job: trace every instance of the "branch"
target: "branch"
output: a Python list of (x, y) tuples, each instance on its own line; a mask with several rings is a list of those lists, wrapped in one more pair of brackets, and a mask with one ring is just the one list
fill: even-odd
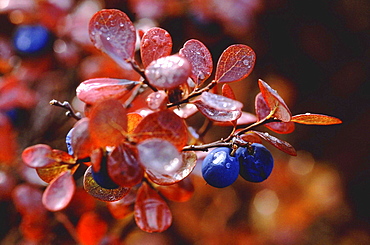
[(76, 120), (80, 120), (82, 117), (80, 113), (79, 112), (75, 112), (72, 107), (69, 103), (70, 102), (64, 101), (63, 103), (54, 99), (49, 102), (50, 105), (61, 107), (67, 110), (66, 114), (67, 116), (75, 118)]

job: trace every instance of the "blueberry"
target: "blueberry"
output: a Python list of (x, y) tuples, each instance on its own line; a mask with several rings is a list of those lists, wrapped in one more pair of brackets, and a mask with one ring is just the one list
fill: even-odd
[(38, 54), (44, 51), (48, 47), (50, 47), (51, 41), (51, 35), (47, 28), (41, 25), (21, 25), (16, 28), (13, 38), (13, 43), (15, 48), (18, 52), (23, 54), (30, 55)]
[(92, 171), (92, 176), (99, 186), (100, 186), (106, 189), (115, 189), (119, 187), (119, 185), (118, 185), (109, 177), (107, 167), (107, 158), (108, 157), (104, 156), (101, 163), (100, 169), (98, 172), (94, 172), (93, 168)]
[(248, 147), (240, 147), (236, 152), (236, 156), (238, 159), (240, 166), (239, 174), (246, 180), (252, 182), (261, 182), (268, 178), (271, 173), (273, 168), (274, 162), (273, 158), (269, 150), (261, 144), (255, 143)]
[(230, 185), (235, 182), (238, 177), (239, 169), (239, 164), (237, 158), (230, 156), (231, 149), (226, 147), (220, 147), (213, 150), (207, 155), (203, 161), (202, 166), (202, 173), (203, 177), (208, 184), (214, 187), (221, 188), (226, 187)]
[(74, 153), (72, 145), (72, 133), (74, 128), (73, 128), (67, 133), (66, 138), (66, 143), (68, 151), (68, 154), (73, 156)]

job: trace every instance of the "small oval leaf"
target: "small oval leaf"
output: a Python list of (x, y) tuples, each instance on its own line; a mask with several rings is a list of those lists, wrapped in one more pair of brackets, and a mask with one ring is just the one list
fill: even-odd
[[(273, 122), (264, 124), (264, 126), (277, 133), (284, 134), (288, 134), (294, 131), (295, 129), (295, 124), (291, 121), (287, 122)], [(260, 121), (268, 116), (271, 110), (268, 106), (265, 100), (262, 95), (262, 93), (258, 93), (255, 99), (255, 108), (258, 120)]]
[(297, 123), (309, 125), (326, 125), (341, 124), (342, 122), (340, 119), (326, 115), (318, 114), (304, 113), (306, 114), (301, 114), (292, 116), (291, 121)]
[(74, 179), (71, 171), (66, 171), (61, 173), (58, 177), (51, 181), (49, 185), (46, 189), (43, 194), (42, 201), (44, 205), (48, 210), (53, 211), (58, 211), (64, 209), (70, 202), (72, 198), (76, 188)]
[(116, 9), (104, 9), (94, 14), (89, 23), (89, 35), (95, 47), (107, 54), (122, 67), (128, 69), (132, 67), (126, 62), (134, 56), (136, 37), (136, 32), (133, 24), (125, 13)]
[(22, 153), (22, 159), (26, 165), (32, 168), (35, 168), (44, 167), (48, 165), (52, 164), (56, 161), (55, 160), (51, 158), (52, 149), (50, 146), (43, 144), (36, 144), (38, 145), (31, 146), (25, 149)]
[(172, 222), (172, 215), (170, 210), (167, 204), (154, 189), (153, 189), (144, 181), (142, 185), (139, 189), (137, 194), (137, 198), (134, 209), (134, 215), (136, 223), (141, 230), (148, 232), (162, 232), (169, 228)]
[(46, 166), (47, 167), (37, 168), (36, 171), (37, 173), (40, 178), (47, 183), (49, 183), (63, 172), (70, 170), (72, 173), (73, 174), (76, 170), (79, 165), (78, 164), (74, 166), (73, 165), (72, 169), (70, 164), (57, 163), (56, 161), (56, 163)]
[(143, 36), (141, 40), (140, 49), (142, 62), (144, 69), (153, 61), (158, 59), (162, 57), (169, 56), (172, 50), (172, 39), (169, 33), (165, 30), (161, 28), (157, 27), (153, 27), (146, 31)]
[(171, 110), (164, 110), (149, 114), (144, 118), (141, 121), (137, 126), (133, 132), (131, 136), (137, 143), (139, 143), (147, 139), (154, 138), (158, 138), (166, 140), (170, 142), (180, 151), (186, 145), (188, 138), (188, 134), (187, 127), (184, 120), (178, 116)]
[(209, 78), (212, 72), (213, 68), (213, 63), (211, 54), (208, 49), (203, 43), (198, 40), (194, 39), (189, 39), (179, 51), (179, 55), (187, 59), (192, 67), (190, 78), (194, 81), (195, 84), (199, 85), (208, 78)]
[(260, 79), (259, 78), (258, 84), (263, 97), (266, 103), (271, 110), (275, 110), (274, 117), (284, 122), (289, 122), (291, 119), (291, 115), (292, 115), (288, 107), (284, 101), (277, 92), (277, 91), (272, 89), (267, 83)]
[(215, 79), (217, 82), (222, 83), (231, 82), (235, 82), (247, 77), (252, 71), (255, 63), (256, 56), (254, 51), (248, 46), (240, 44), (236, 44), (230, 46), (226, 49), (224, 51), (221, 55), (218, 61), (216, 70)]
[(100, 147), (113, 146), (118, 145), (125, 139), (127, 132), (127, 117), (126, 110), (120, 102), (116, 100), (111, 99), (109, 100), (105, 100), (95, 104), (90, 114), (89, 131), (92, 140), (96, 146)]
[(152, 62), (145, 70), (145, 74), (150, 84), (158, 89), (172, 89), (177, 87), (187, 82), (187, 80), (191, 73), (191, 66), (187, 59), (181, 57), (177, 55), (171, 55), (173, 56), (168, 56), (160, 58)]
[(106, 78), (92, 78), (94, 79), (89, 79), (82, 82), (76, 89), (76, 94), (79, 99), (84, 102), (88, 104), (93, 104), (106, 99), (119, 99), (129, 93), (134, 86), (139, 82), (122, 79)]
[(277, 138), (265, 132), (264, 133), (256, 131), (251, 131), (253, 132), (280, 150), (290, 155), (295, 156), (297, 155), (296, 151), (292, 145), (285, 141)]
[(189, 200), (192, 196), (195, 190), (194, 186), (190, 178), (186, 178), (176, 183), (175, 184), (163, 186), (163, 185), (158, 186), (157, 189), (165, 198), (172, 201), (181, 202), (185, 202)]

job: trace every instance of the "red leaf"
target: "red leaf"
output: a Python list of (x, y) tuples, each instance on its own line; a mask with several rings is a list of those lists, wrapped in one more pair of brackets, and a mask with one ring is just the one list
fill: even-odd
[(123, 187), (132, 187), (140, 183), (143, 177), (144, 173), (142, 166), (140, 165), (135, 152), (128, 144), (122, 144), (115, 148), (108, 156), (107, 163), (108, 173), (110, 177), (114, 182)]
[(145, 69), (152, 61), (153, 61), (158, 59), (162, 57), (169, 56), (172, 50), (172, 39), (169, 33), (165, 30), (161, 28), (157, 27), (153, 27), (146, 31), (143, 36), (141, 42), (140, 49), (142, 62)]
[(148, 186), (147, 182), (143, 182), (142, 186), (138, 189), (137, 198), (135, 205), (134, 212), (135, 221), (139, 228), (147, 232), (162, 232), (169, 228), (172, 222), (172, 215), (170, 210), (167, 204), (160, 196), (155, 190)]
[(151, 94), (149, 94), (146, 100), (148, 108), (152, 110), (163, 110), (167, 108), (168, 98), (168, 96), (166, 92), (162, 90), (156, 92), (152, 92)]
[(222, 122), (228, 122), (237, 120), (242, 115), (241, 108), (244, 106), (241, 102), (234, 100), (228, 98), (221, 95), (215, 94), (208, 92), (203, 92), (199, 98), (193, 102), (201, 113), (208, 118), (213, 121)]
[[(277, 133), (283, 134), (287, 134), (293, 132), (295, 129), (295, 124), (291, 121), (287, 122), (273, 122), (264, 124), (264, 126)], [(258, 120), (260, 121), (268, 116), (271, 110), (268, 106), (262, 95), (262, 93), (258, 93), (255, 99), (255, 108)]]
[[(242, 112), (241, 116), (237, 119), (236, 124), (237, 125), (247, 125), (253, 123), (254, 123), (257, 121), (257, 117), (254, 114), (247, 112), (242, 111)], [(234, 126), (234, 122), (232, 121), (227, 121), (225, 122), (214, 122), (214, 125), (221, 126)]]
[(274, 110), (276, 107), (276, 110), (274, 114), (274, 117), (284, 122), (289, 122), (291, 119), (291, 113), (288, 107), (284, 101), (277, 92), (277, 91), (273, 90), (267, 83), (260, 79), (259, 78), (258, 84), (263, 97), (266, 103), (271, 110)]
[(23, 215), (42, 215), (46, 213), (47, 211), (42, 203), (42, 192), (37, 188), (29, 184), (20, 184), (14, 188), (12, 192), (12, 196), (13, 202), (17, 211), (21, 213)]
[(78, 159), (82, 159), (90, 156), (91, 152), (93, 149), (93, 144), (90, 136), (89, 129), (89, 125), (90, 119), (86, 117), (80, 120), (74, 125), (73, 130), (71, 134), (71, 144), (73, 151), (74, 156), (78, 158)]
[(110, 99), (111, 100), (105, 100), (95, 105), (94, 106), (90, 114), (89, 131), (91, 138), (96, 145), (100, 147), (110, 146), (114, 146), (118, 145), (125, 139), (127, 132), (127, 116), (126, 111), (122, 104), (119, 101)]
[(134, 56), (136, 37), (136, 32), (133, 24), (130, 20), (126, 14), (119, 10), (115, 9), (105, 9), (96, 13), (91, 19), (89, 25), (89, 32), (90, 38), (96, 48), (102, 51), (107, 54), (117, 62), (121, 66), (124, 68), (128, 68), (132, 67), (126, 62)]
[(150, 84), (155, 87), (159, 89), (172, 89), (177, 87), (187, 82), (187, 80), (191, 73), (191, 66), (187, 59), (181, 57), (177, 55), (171, 55), (173, 56), (168, 56), (160, 58), (150, 63), (145, 70), (145, 74)]
[(132, 133), (132, 138), (138, 143), (139, 143), (147, 139), (158, 138), (166, 140), (170, 142), (180, 151), (186, 145), (188, 138), (188, 134), (187, 127), (183, 119), (176, 115), (173, 111), (169, 110), (165, 110), (152, 113), (143, 118)]
[(244, 141), (252, 143), (262, 143), (261, 137), (254, 131), (247, 131), (247, 132), (240, 136), (240, 138)]
[(255, 133), (263, 139), (270, 143), (277, 148), (282, 151), (290, 155), (295, 156), (297, 155), (296, 151), (292, 145), (291, 145), (287, 142), (279, 139), (265, 132), (265, 133), (260, 132), (256, 131), (251, 131)]
[(186, 178), (181, 181), (171, 185), (167, 185), (165, 186), (161, 185), (157, 187), (158, 191), (167, 199), (173, 201), (180, 202), (184, 202), (189, 200), (192, 196), (194, 192), (194, 186), (190, 178)]
[(43, 194), (42, 202), (47, 209), (51, 211), (58, 211), (64, 209), (68, 205), (72, 198), (76, 188), (74, 180), (71, 171), (65, 171), (52, 181), (50, 183)]
[(185, 119), (188, 118), (193, 115), (197, 112), (198, 112), (198, 109), (194, 104), (190, 103), (186, 103), (188, 104), (183, 104), (179, 106), (173, 110), (178, 116)]
[(25, 164), (30, 167), (33, 168), (45, 167), (46, 166), (54, 163), (56, 161), (55, 160), (51, 158), (52, 149), (50, 146), (43, 144), (36, 144), (38, 145), (31, 146), (25, 149), (22, 153), (22, 158)]
[(186, 42), (179, 52), (180, 55), (188, 60), (192, 67), (191, 75), (190, 76), (193, 81), (198, 85), (199, 85), (204, 81), (211, 75), (213, 68), (213, 63), (211, 54), (206, 46), (201, 42), (195, 39), (191, 39)]
[(228, 98), (235, 100), (236, 98), (234, 93), (230, 85), (225, 83), (225, 84), (222, 85), (222, 95)]
[(252, 71), (255, 63), (256, 56), (253, 50), (249, 47), (245, 45), (239, 44), (235, 44), (237, 45), (232, 45), (225, 49), (218, 61), (216, 71), (215, 80), (220, 83), (231, 82), (235, 82), (247, 77)]
[(340, 119), (333, 117), (325, 115), (319, 114), (315, 114), (307, 113), (305, 114), (293, 115), (291, 121), (297, 123), (311, 125), (326, 125), (341, 124), (342, 122)]
[(36, 169), (38, 175), (41, 179), (47, 183), (49, 183), (63, 172), (70, 170), (73, 174), (79, 165), (78, 164), (74, 166), (71, 169), (71, 165), (62, 163), (57, 163), (56, 161), (56, 163), (49, 165), (45, 167), (39, 168)]
[(76, 92), (78, 98), (82, 101), (88, 104), (93, 104), (100, 101), (108, 99), (120, 99), (125, 95), (130, 92), (133, 87), (139, 83), (137, 82), (123, 79), (103, 78), (92, 78), (94, 79), (89, 79), (83, 82), (77, 87)]

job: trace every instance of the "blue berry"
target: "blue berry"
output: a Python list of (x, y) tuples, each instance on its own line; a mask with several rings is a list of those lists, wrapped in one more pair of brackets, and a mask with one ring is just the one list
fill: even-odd
[(252, 182), (261, 182), (268, 178), (271, 173), (273, 168), (274, 162), (273, 158), (269, 150), (261, 144), (255, 143), (248, 148), (240, 147), (236, 152), (236, 156), (238, 159), (240, 166), (239, 174), (246, 180)]
[(202, 166), (202, 173), (203, 177), (208, 184), (214, 187), (221, 188), (226, 187), (230, 185), (235, 182), (238, 177), (239, 169), (239, 164), (237, 158), (230, 156), (231, 149), (226, 147), (220, 147), (213, 150), (207, 155), (203, 161)]
[(30, 55), (37, 54), (45, 50), (50, 45), (51, 41), (51, 35), (47, 28), (41, 25), (21, 25), (16, 28), (13, 38), (14, 48), (20, 53)]
[(66, 143), (68, 151), (68, 154), (73, 156), (74, 153), (72, 145), (72, 133), (74, 128), (73, 128), (67, 133), (66, 138)]
[(97, 184), (106, 189), (115, 189), (119, 187), (109, 176), (108, 174), (107, 163), (107, 157), (103, 157), (102, 160), (101, 164), (100, 169), (98, 172), (94, 172), (93, 168), (92, 171), (92, 176), (97, 183)]

